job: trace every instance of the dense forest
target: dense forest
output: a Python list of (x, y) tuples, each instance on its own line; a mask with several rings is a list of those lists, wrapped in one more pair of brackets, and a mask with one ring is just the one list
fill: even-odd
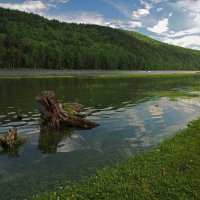
[(0, 8), (0, 68), (35, 68), (58, 69), (107, 69), (111, 70), (115, 69), (144, 70), (200, 70), (200, 51), (186, 49), (162, 43), (137, 33), (95, 25), (75, 24), (62, 23), (56, 20), (49, 20), (37, 15), (18, 11), (13, 11), (6, 9)]

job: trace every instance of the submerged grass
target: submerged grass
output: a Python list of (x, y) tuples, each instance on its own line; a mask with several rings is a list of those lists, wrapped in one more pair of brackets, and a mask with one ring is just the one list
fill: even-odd
[(179, 98), (198, 98), (199, 96), (200, 95), (196, 93), (192, 93), (187, 91), (183, 92), (175, 91), (159, 91), (161, 92), (156, 92), (154, 95), (157, 97), (167, 97), (170, 99), (168, 100), (175, 101)]
[(19, 146), (25, 144), (27, 142), (29, 142), (30, 138), (26, 135), (25, 134), (21, 134), (20, 136), (19, 134), (17, 141), (16, 146)]
[(173, 138), (165, 140), (165, 141), (149, 152), (143, 154), (130, 159), (127, 161), (112, 168), (105, 169), (99, 172), (96, 176), (72, 186), (67, 187), (50, 193), (42, 194), (33, 197), (34, 200), (49, 199), (51, 200), (56, 199), (68, 199), (72, 200), (79, 199), (111, 199), (109, 200), (118, 199), (128, 199), (126, 200), (135, 199), (180, 199), (200, 199), (200, 123), (200, 119), (189, 124), (187, 128), (177, 133)]
[(195, 91), (199, 92), (200, 91), (200, 87), (196, 86), (198, 87), (193, 87), (192, 90)]

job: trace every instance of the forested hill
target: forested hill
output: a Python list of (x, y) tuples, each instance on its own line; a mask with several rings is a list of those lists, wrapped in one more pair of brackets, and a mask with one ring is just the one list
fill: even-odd
[(51, 21), (37, 15), (0, 8), (0, 68), (23, 68), (72, 69), (113, 69), (156, 70), (196, 70), (200, 69), (200, 51), (186, 49), (165, 44), (136, 33), (94, 25), (72, 24), (62, 23), (55, 20)]

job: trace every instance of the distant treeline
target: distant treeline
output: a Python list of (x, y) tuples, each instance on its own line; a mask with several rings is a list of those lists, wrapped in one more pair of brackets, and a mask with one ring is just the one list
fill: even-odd
[(48, 20), (38, 15), (32, 14), (0, 8), (0, 68), (35, 68), (58, 69), (119, 69), (123, 70), (127, 69), (142, 70), (196, 70), (200, 69), (200, 52), (162, 43), (137, 33), (131, 32), (94, 25), (74, 24), (61, 23), (55, 20)]

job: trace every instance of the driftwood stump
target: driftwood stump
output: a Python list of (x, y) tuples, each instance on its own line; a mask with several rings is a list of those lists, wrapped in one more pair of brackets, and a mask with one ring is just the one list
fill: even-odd
[(73, 114), (71, 114), (65, 110), (63, 104), (59, 102), (54, 92), (52, 91), (45, 91), (36, 97), (36, 101), (37, 100), (40, 113), (43, 120), (44, 125), (48, 128), (60, 129), (60, 128), (68, 126), (83, 128), (85, 128), (89, 129), (98, 126), (98, 124), (89, 120), (83, 118), (85, 117), (81, 115), (80, 116), (79, 112), (82, 106), (78, 104), (74, 104), (72, 108), (73, 108)]
[(4, 136), (0, 136), (0, 146), (5, 149), (12, 148), (17, 144), (17, 138), (18, 140), (17, 134), (17, 130), (15, 127), (14, 129), (10, 129), (6, 135)]

